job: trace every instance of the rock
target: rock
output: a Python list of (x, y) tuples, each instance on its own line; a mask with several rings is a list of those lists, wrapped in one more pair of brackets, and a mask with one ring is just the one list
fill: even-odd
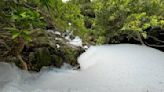
[(48, 49), (49, 48), (43, 47), (41, 48), (36, 48), (35, 52), (31, 52), (29, 55), (29, 60), (32, 66), (32, 68), (30, 69), (38, 71), (43, 67), (41, 66), (48, 66), (51, 62), (51, 55)]
[[(82, 47), (81, 47), (70, 44), (68, 40), (63, 37), (62, 36), (62, 35), (57, 34), (51, 30), (52, 31), (45, 31), (44, 35), (38, 35), (40, 36), (33, 39), (35, 39), (29, 46), (30, 49), (32, 49), (28, 56), (29, 60), (28, 60), (31, 67), (29, 68), (32, 70), (38, 71), (44, 66), (55, 66), (59, 68), (65, 63), (67, 63), (73, 66), (77, 66), (79, 65), (77, 61), (78, 56), (85, 51), (84, 50)], [(56, 39), (60, 39), (61, 40), (56, 40)], [(37, 35), (36, 33), (35, 35)], [(40, 39), (41, 38), (43, 39)]]
[[(27, 44), (25, 46), (23, 50), (21, 55), (23, 59), (27, 64), (28, 68), (28, 70), (33, 71), (40, 71), (40, 69), (44, 66), (54, 66), (59, 68), (65, 63), (67, 63), (73, 66), (77, 66), (79, 65), (77, 61), (78, 56), (85, 51), (84, 50), (82, 47), (73, 45), (68, 42), (70, 41), (64, 38), (66, 37), (62, 37), (62, 33), (61, 33), (57, 31), (56, 32), (52, 30), (50, 31), (42, 30), (38, 30), (40, 31), (37, 31), (31, 35), (32, 37), (32, 42), (30, 42)], [(12, 56), (6, 56), (5, 62), (14, 62), (19, 67), (21, 67), (19, 63), (19, 61), (16, 57)], [(10, 39), (8, 39), (8, 40), (6, 44), (10, 46), (8, 47), (12, 47), (12, 42), (14, 42)], [(3, 50), (5, 46), (4, 44), (0, 44), (0, 51), (2, 51)], [(8, 50), (6, 48), (4, 52)], [(8, 36), (6, 37), (10, 38), (10, 36)], [(0, 59), (1, 61), (1, 57)]]
[(52, 60), (51, 65), (54, 66), (55, 66), (59, 68), (62, 66), (63, 62), (64, 59), (60, 56), (54, 55), (52, 55)]
[[(29, 63), (29, 70), (39, 71), (42, 66), (45, 65), (46, 66), (49, 61), (49, 57), (50, 56), (46, 55), (48, 52), (46, 49), (42, 48), (38, 48), (34, 51), (36, 52), (30, 52), (28, 58), (29, 58), (28, 61), (29, 59), (28, 65)], [(47, 58), (48, 60), (46, 60)]]

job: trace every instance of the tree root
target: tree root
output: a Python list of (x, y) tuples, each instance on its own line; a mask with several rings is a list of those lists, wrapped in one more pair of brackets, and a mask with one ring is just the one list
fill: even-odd
[(22, 59), (21, 55), (17, 55), (16, 57), (20, 60), (21, 64), (23, 70), (28, 70), (28, 68), (26, 62)]
[(145, 43), (146, 45), (152, 47), (159, 47), (160, 48), (164, 47), (164, 45), (151, 44), (150, 44), (146, 42)]

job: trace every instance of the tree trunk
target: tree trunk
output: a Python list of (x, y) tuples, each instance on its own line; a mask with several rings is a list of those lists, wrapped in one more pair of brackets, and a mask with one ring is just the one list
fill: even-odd
[(142, 45), (145, 45), (145, 43), (143, 42), (141, 34), (138, 32), (136, 32), (138, 39)]

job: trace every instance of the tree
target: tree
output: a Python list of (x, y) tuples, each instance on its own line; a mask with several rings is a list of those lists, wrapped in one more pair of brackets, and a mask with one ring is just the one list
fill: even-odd
[[(102, 1), (104, 0), (95, 0), (94, 5), (95, 5), (96, 17), (96, 25), (102, 34), (103, 35), (104, 35), (108, 43), (120, 43), (121, 37), (119, 37), (123, 34), (128, 34), (127, 37), (128, 38), (135, 38), (140, 39), (140, 40), (143, 45), (142, 38), (145, 38), (147, 33), (146, 33), (142, 31), (150, 26), (158, 26), (163, 27), (163, 15), (164, 15), (162, 11), (163, 11), (164, 4), (163, 0), (153, 0), (149, 1), (145, 0), (107, 0), (103, 2)], [(130, 26), (127, 30), (127, 25)], [(146, 19), (146, 23), (145, 21)]]
[(10, 25), (4, 28), (5, 29), (10, 31), (13, 41), (14, 42), (13, 45), (8, 53), (9, 54), (11, 54), (17, 57), (20, 61), (22, 65), (22, 68), (26, 70), (28, 69), (25, 61), (22, 59), (21, 54), (22, 51), (26, 43), (29, 43), (27, 42), (32, 41), (32, 38), (30, 36), (33, 30), (35, 30), (35, 29), (44, 25), (43, 17), (41, 17), (41, 16), (38, 12), (33, 10), (29, 8), (24, 7), (24, 3), (27, 3), (25, 2), (21, 2), (23, 3), (11, 1), (8, 1), (4, 3), (11, 5), (10, 6), (6, 8), (10, 9), (9, 13), (6, 16), (10, 22)]

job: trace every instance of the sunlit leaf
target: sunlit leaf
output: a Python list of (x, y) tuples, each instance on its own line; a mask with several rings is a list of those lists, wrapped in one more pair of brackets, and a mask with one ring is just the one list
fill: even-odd
[(20, 33), (16, 33), (12, 35), (12, 39), (15, 39), (20, 36)]
[(27, 35), (31, 34), (30, 33), (30, 31), (26, 30), (22, 30), (23, 33)]
[(24, 12), (20, 14), (23, 18), (26, 18), (27, 16), (26, 12)]

